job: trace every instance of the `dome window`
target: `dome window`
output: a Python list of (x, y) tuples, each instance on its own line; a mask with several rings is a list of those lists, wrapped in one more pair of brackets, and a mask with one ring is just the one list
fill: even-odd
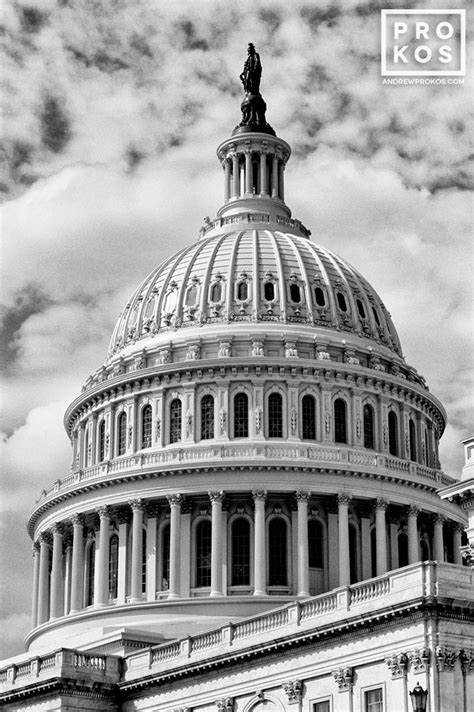
[(248, 286), (246, 282), (242, 281), (238, 283), (237, 288), (237, 299), (240, 301), (246, 301), (248, 298)]
[(196, 587), (209, 587), (211, 584), (211, 545), (212, 527), (210, 521), (204, 520), (199, 523), (196, 530)]
[(398, 456), (398, 420), (396, 414), (391, 410), (388, 415), (388, 426), (389, 446), (389, 450), (390, 454), (394, 456)]
[(182, 418), (182, 404), (180, 399), (176, 398), (177, 399), (172, 400), (170, 406), (169, 415), (170, 419), (169, 424), (169, 442), (172, 443), (181, 442)]
[(234, 399), (234, 437), (248, 437), (249, 433), (248, 420), (248, 396), (244, 393), (237, 393)]
[(201, 440), (210, 439), (214, 438), (214, 399), (212, 395), (205, 395), (201, 401)]
[(364, 306), (361, 300), (357, 298), (356, 302), (359, 315), (362, 319), (365, 319), (366, 317)]
[(283, 409), (282, 396), (278, 393), (271, 393), (268, 399), (268, 438), (283, 438)]
[(316, 440), (316, 415), (315, 398), (311, 395), (305, 395), (302, 399), (302, 439), (307, 440)]
[(347, 312), (347, 305), (345, 297), (341, 292), (337, 292), (337, 300), (340, 311)]
[(335, 442), (342, 443), (347, 443), (347, 432), (346, 409), (346, 402), (339, 398), (334, 401), (334, 430)]
[(122, 412), (119, 417), (118, 428), (118, 455), (123, 455), (126, 450), (127, 423), (127, 417), (125, 412)]
[(152, 409), (151, 405), (146, 405), (142, 411), (142, 449), (151, 447), (152, 435)]
[(321, 307), (325, 307), (326, 303), (325, 296), (323, 289), (320, 287), (316, 287), (314, 291), (315, 296), (316, 304)]
[(236, 586), (246, 586), (250, 585), (250, 526), (248, 521), (243, 517), (239, 517), (233, 522), (231, 530), (231, 539), (232, 543), (231, 552), (232, 556), (231, 579), (231, 585)]
[(211, 290), (210, 301), (214, 303), (217, 303), (221, 301), (222, 295), (222, 286), (220, 282), (217, 282), (212, 285)]
[(275, 298), (275, 288), (273, 283), (271, 282), (265, 282), (264, 287), (264, 296), (265, 300), (270, 302), (274, 300)]
[(161, 541), (161, 591), (167, 591), (169, 587), (170, 561), (170, 524), (168, 523), (163, 527)]
[(374, 411), (371, 405), (365, 404), (363, 410), (363, 423), (364, 443), (364, 447), (368, 449), (374, 449)]
[(293, 302), (299, 304), (301, 301), (301, 293), (299, 285), (292, 283), (290, 286), (290, 297), (292, 301)]
[(409, 421), (409, 440), (410, 460), (414, 462), (418, 461), (417, 460), (416, 445), (416, 441), (415, 424), (411, 418)]
[(269, 526), (268, 534), (269, 544), (269, 586), (287, 586), (288, 582), (287, 569), (287, 525), (284, 519), (279, 517), (271, 520)]
[(117, 535), (113, 534), (110, 539), (109, 546), (109, 564), (108, 589), (109, 599), (116, 599), (118, 594), (118, 564), (119, 540)]
[(187, 289), (185, 302), (186, 306), (193, 306), (196, 304), (198, 293), (198, 289), (196, 285), (194, 284)]
[(379, 326), (380, 328), (380, 320), (377, 312), (375, 308), (373, 306), (372, 309), (375, 321), (378, 327)]
[(105, 420), (101, 420), (99, 427), (99, 434), (98, 432), (99, 438), (99, 462), (103, 462), (105, 458)]
[(324, 567), (324, 559), (323, 544), (324, 538), (322, 525), (317, 519), (308, 519), (308, 548), (309, 568), (311, 569)]

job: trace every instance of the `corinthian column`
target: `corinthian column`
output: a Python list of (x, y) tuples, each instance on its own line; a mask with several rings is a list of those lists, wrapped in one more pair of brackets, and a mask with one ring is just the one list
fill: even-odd
[(63, 529), (61, 524), (55, 524), (52, 529), (53, 533), (53, 550), (51, 576), (51, 601), (50, 618), (57, 618), (63, 615), (64, 607), (63, 592)]
[(34, 542), (32, 547), (33, 559), (33, 584), (32, 605), (31, 628), (36, 628), (38, 617), (38, 601), (39, 579), (40, 555), (40, 548), (37, 542)]
[(40, 545), (39, 583), (38, 598), (38, 610), (37, 623), (40, 625), (48, 620), (49, 614), (49, 567), (50, 545), (50, 536), (48, 532), (40, 535), (39, 539)]
[(180, 598), (180, 567), (181, 511), (182, 496), (178, 494), (167, 496), (171, 511), (170, 520), (170, 570), (169, 579), (170, 577), (168, 599)]
[(213, 491), (208, 493), (212, 504), (212, 523), (211, 546), (211, 588), (210, 597), (219, 597), (223, 595), (222, 586), (222, 504), (224, 497), (223, 491)]
[(132, 511), (133, 516), (132, 523), (132, 551), (131, 574), (131, 588), (130, 590), (132, 602), (137, 602), (142, 600), (142, 578), (143, 556), (143, 504), (141, 499), (129, 501)]
[(410, 506), (408, 512), (408, 552), (409, 564), (418, 562), (419, 558), (419, 547), (418, 536), (417, 519), (419, 511), (415, 506)]
[(71, 518), (73, 529), (72, 569), (71, 582), (71, 606), (70, 613), (75, 613), (82, 609), (83, 605), (84, 548), (83, 533), (83, 520), (82, 516), (78, 514), (74, 514)]
[(245, 151), (245, 192), (247, 195), (252, 193), (252, 172), (251, 151), (248, 147)]
[(109, 563), (109, 537), (110, 515), (110, 508), (107, 506), (102, 506), (97, 509), (100, 521), (99, 544), (98, 563), (97, 586), (95, 593), (94, 605), (101, 606), (108, 604), (108, 585)]
[(338, 497), (338, 529), (339, 551), (339, 586), (348, 586), (350, 583), (350, 564), (349, 541), (349, 530), (348, 509), (351, 497), (345, 494), (340, 494)]
[(308, 505), (310, 498), (310, 493), (302, 491), (297, 491), (296, 495), (298, 511), (297, 512), (297, 520), (298, 524), (297, 529), (298, 533), (297, 544), (298, 557), (297, 558), (298, 582), (298, 596), (309, 596), (309, 563), (308, 540)]
[(440, 562), (444, 562), (444, 542), (443, 533), (444, 517), (441, 515), (437, 515), (434, 520), (434, 557), (436, 561)]
[(387, 549), (386, 526), (385, 513), (388, 505), (386, 501), (382, 499), (377, 499), (375, 510), (376, 528), (376, 571), (378, 576), (387, 572)]
[(265, 519), (265, 503), (267, 492), (261, 490), (252, 492), (255, 506), (254, 519), (254, 596), (262, 596), (266, 595), (266, 542)]

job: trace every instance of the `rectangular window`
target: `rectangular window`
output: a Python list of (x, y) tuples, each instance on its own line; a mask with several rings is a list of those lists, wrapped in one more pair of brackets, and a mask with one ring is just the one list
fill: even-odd
[(383, 695), (382, 688), (377, 688), (365, 692), (365, 712), (383, 712)]
[(331, 712), (330, 707), (330, 700), (328, 699), (326, 700), (322, 700), (313, 704), (313, 708), (312, 712)]

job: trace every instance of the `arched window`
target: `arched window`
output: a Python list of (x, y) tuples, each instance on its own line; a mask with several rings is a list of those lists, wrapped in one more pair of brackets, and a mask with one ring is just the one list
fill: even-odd
[(363, 420), (364, 442), (364, 447), (370, 449), (374, 449), (374, 411), (371, 405), (365, 404), (363, 410)]
[(337, 302), (340, 310), (344, 312), (348, 311), (347, 310), (347, 305), (345, 297), (341, 292), (337, 292), (336, 294), (337, 298)]
[(268, 438), (279, 438), (283, 437), (283, 415), (282, 396), (278, 393), (270, 393), (268, 400)]
[(273, 283), (271, 282), (265, 282), (264, 285), (264, 299), (267, 301), (273, 301), (275, 297), (275, 288)]
[(410, 417), (409, 422), (409, 439), (410, 461), (416, 462), (417, 458), (416, 449), (416, 442), (415, 425), (412, 419)]
[(388, 424), (389, 446), (389, 453), (395, 456), (398, 456), (398, 422), (397, 417), (394, 411), (390, 411), (388, 415)]
[(365, 319), (365, 315), (366, 317), (364, 306), (361, 300), (357, 298), (356, 302), (359, 315), (362, 319)]
[(398, 563), (399, 567), (402, 567), (408, 565), (408, 538), (406, 533), (400, 532), (398, 536)]
[(188, 288), (186, 294), (186, 301), (185, 299), (186, 306), (191, 306), (195, 305), (197, 299), (198, 291), (197, 286), (194, 284)]
[(118, 564), (119, 540), (117, 535), (113, 534), (110, 538), (109, 543), (109, 564), (108, 587), (109, 599), (113, 599), (117, 598), (118, 592)]
[(240, 301), (246, 301), (248, 297), (248, 286), (246, 282), (239, 282), (237, 286), (237, 299)]
[(220, 282), (217, 282), (212, 285), (211, 292), (211, 296), (210, 301), (214, 303), (216, 303), (220, 302), (222, 294), (222, 286)]
[(346, 404), (343, 399), (337, 398), (334, 403), (334, 428), (335, 442), (343, 443), (347, 443), (347, 434), (346, 411)]
[(207, 587), (211, 585), (211, 533), (212, 529), (210, 521), (204, 520), (197, 525), (196, 532), (196, 587)]
[(231, 548), (232, 556), (231, 585), (236, 586), (248, 586), (250, 583), (250, 526), (247, 519), (241, 517), (233, 521), (231, 532)]
[(350, 523), (349, 526), (349, 544), (350, 566), (350, 580), (352, 584), (358, 581), (357, 548), (357, 532), (356, 528), (354, 524)]
[(99, 430), (98, 434), (99, 446), (99, 462), (103, 462), (105, 458), (105, 421), (103, 418), (100, 422), (98, 430)]
[(300, 288), (297, 284), (293, 283), (292, 283), (289, 290), (290, 292), (290, 297), (293, 303), (300, 303), (301, 301), (301, 293)]
[(144, 527), (142, 537), (142, 570), (141, 581), (142, 585), (141, 586), (142, 593), (146, 593), (146, 583), (147, 561), (147, 531)]
[(313, 519), (308, 519), (308, 543), (309, 565), (310, 568), (324, 568), (323, 543), (323, 531), (321, 523), (317, 520)]
[(234, 400), (234, 437), (248, 437), (249, 433), (248, 418), (248, 399), (247, 394), (240, 392), (235, 395)]
[(205, 395), (201, 400), (201, 439), (210, 439), (214, 438), (214, 399), (212, 395)]
[(429, 546), (428, 546), (427, 542), (423, 539), (422, 538), (420, 542), (421, 552), (421, 561), (426, 561), (430, 560)]
[(152, 408), (149, 404), (144, 406), (142, 410), (142, 414), (141, 418), (142, 422), (142, 448), (147, 448), (151, 447), (152, 441)]
[(94, 540), (90, 542), (90, 543), (87, 549), (86, 558), (86, 607), (94, 604), (94, 589), (95, 567), (95, 557), (96, 545)]
[(320, 287), (316, 287), (314, 291), (315, 296), (316, 304), (321, 307), (324, 307), (326, 303), (325, 296), (323, 289)]
[(269, 586), (287, 586), (288, 577), (287, 574), (287, 526), (285, 520), (281, 518), (275, 518), (270, 521), (268, 532), (269, 546)]
[(315, 398), (309, 394), (302, 397), (302, 439), (311, 440), (316, 440), (316, 411)]
[(379, 325), (380, 327), (380, 321), (379, 316), (375, 308), (373, 306), (372, 309), (375, 321), (378, 327)]
[(161, 559), (162, 563), (161, 580), (161, 590), (164, 591), (168, 590), (169, 586), (170, 564), (170, 525), (168, 524), (163, 527), (161, 543)]
[(125, 412), (122, 412), (119, 417), (118, 422), (118, 455), (123, 455), (126, 451), (127, 429), (127, 417)]
[(169, 417), (169, 443), (181, 442), (182, 422), (182, 404), (180, 399), (176, 398), (170, 402)]

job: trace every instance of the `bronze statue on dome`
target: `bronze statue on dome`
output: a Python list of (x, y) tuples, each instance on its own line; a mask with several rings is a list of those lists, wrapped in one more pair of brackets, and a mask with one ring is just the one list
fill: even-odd
[(262, 71), (262, 67), (260, 57), (253, 44), (249, 42), (248, 47), (248, 55), (242, 72), (239, 77), (245, 90), (245, 96), (241, 106), (242, 116), (242, 120), (239, 125), (234, 129), (234, 133), (260, 132), (275, 135), (274, 129), (266, 122), (265, 114), (266, 112), (266, 104), (260, 93), (260, 83)]
[(259, 94), (260, 81), (262, 72), (262, 68), (259, 54), (256, 52), (255, 47), (252, 43), (249, 43), (248, 48), (248, 56), (245, 62), (243, 71), (240, 75), (240, 79), (246, 92), (250, 94)]

